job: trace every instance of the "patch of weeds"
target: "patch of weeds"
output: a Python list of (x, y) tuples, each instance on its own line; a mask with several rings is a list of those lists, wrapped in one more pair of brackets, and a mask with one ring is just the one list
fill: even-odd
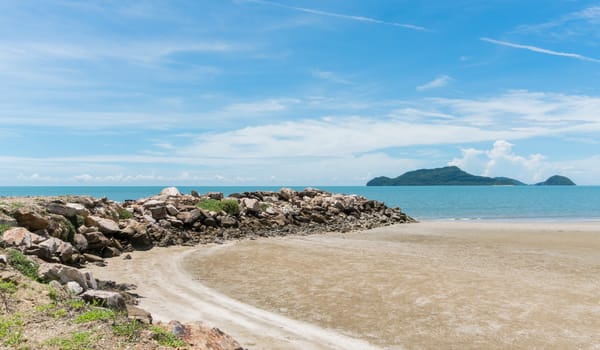
[(154, 337), (158, 344), (162, 346), (175, 347), (182, 347), (186, 344), (174, 334), (158, 326), (151, 326), (150, 329), (155, 335)]
[(39, 267), (39, 264), (33, 261), (28, 258), (22, 253), (16, 250), (12, 249), (8, 251), (8, 258), (9, 264), (19, 271), (24, 275), (34, 280), (38, 280), (37, 271)]
[(64, 318), (68, 316), (68, 313), (66, 309), (64, 308), (59, 308), (50, 313), (50, 316), (57, 319), (62, 318)]
[(262, 203), (261, 205), (260, 203), (260, 207), (261, 211), (266, 211), (270, 206), (270, 205), (266, 203)]
[(35, 311), (45, 313), (49, 312), (54, 309), (56, 308), (56, 304), (52, 303), (48, 303), (50, 304), (43, 304), (35, 306)]
[(140, 331), (144, 328), (141, 322), (135, 319), (134, 320), (128, 321), (122, 323), (118, 323), (112, 326), (112, 330), (114, 334), (118, 336), (125, 337), (129, 340), (134, 340), (138, 338)]
[(5, 346), (8, 346), (12, 348), (15, 348), (23, 342), (24, 340), (22, 333), (23, 322), (20, 314), (16, 314), (11, 317), (5, 318), (0, 317), (0, 338)]
[(120, 221), (121, 220), (129, 219), (133, 218), (133, 214), (129, 211), (127, 209), (121, 208), (118, 213)]
[(58, 292), (54, 287), (50, 286), (48, 288), (48, 296), (51, 300), (56, 301), (60, 298), (58, 297), (60, 297)]
[(14, 227), (9, 224), (0, 224), (0, 236), (5, 232)]
[(11, 294), (16, 292), (17, 290), (17, 286), (11, 281), (0, 281), (0, 293), (6, 293)]
[(10, 312), (10, 305), (12, 301), (11, 297), (9, 296), (17, 292), (17, 287), (13, 282), (9, 281), (3, 281), (1, 282), (0, 283), (0, 300), (2, 303), (6, 312)]
[(75, 320), (75, 323), (84, 323), (96, 321), (104, 321), (109, 320), (114, 318), (116, 314), (113, 310), (101, 308), (95, 308), (78, 315)]
[(63, 350), (77, 350), (90, 349), (93, 344), (96, 340), (92, 332), (77, 332), (72, 334), (70, 338), (53, 338), (46, 341), (46, 344), (52, 346), (56, 346)]
[(75, 310), (83, 310), (87, 305), (85, 301), (81, 299), (71, 299), (67, 301), (66, 304), (70, 309)]

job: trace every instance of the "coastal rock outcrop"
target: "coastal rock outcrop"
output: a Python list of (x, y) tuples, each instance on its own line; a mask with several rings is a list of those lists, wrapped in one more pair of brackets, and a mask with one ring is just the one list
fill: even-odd
[(334, 194), (309, 187), (301, 191), (285, 188), (278, 191), (262, 191), (234, 193), (226, 197), (221, 192), (212, 192), (202, 195), (195, 191), (190, 195), (183, 194), (175, 187), (163, 189), (157, 196), (119, 203), (103, 198), (80, 196), (15, 198), (12, 206), (0, 206), (0, 213), (9, 219), (14, 218), (16, 224), (23, 227), (9, 229), (1, 239), (4, 245), (14, 247), (29, 255), (35, 255), (48, 262), (56, 262), (76, 266), (89, 262), (103, 264), (103, 259), (118, 256), (123, 252), (149, 249), (155, 246), (162, 246), (219, 242), (234, 239), (295, 234), (308, 234), (318, 232), (345, 232), (414, 221), (398, 208), (389, 208), (383, 203), (355, 195)]

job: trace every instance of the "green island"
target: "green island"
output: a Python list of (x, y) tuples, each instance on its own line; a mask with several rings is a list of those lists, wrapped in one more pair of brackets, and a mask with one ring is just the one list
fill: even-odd
[[(374, 178), (367, 183), (367, 186), (525, 186), (526, 184), (518, 180), (506, 177), (490, 177), (473, 175), (466, 172), (455, 166), (447, 166), (447, 167), (428, 169), (421, 169), (407, 172), (397, 177), (393, 178), (382, 176)], [(553, 175), (545, 181), (535, 184), (537, 186), (576, 185), (575, 183), (565, 176)]]

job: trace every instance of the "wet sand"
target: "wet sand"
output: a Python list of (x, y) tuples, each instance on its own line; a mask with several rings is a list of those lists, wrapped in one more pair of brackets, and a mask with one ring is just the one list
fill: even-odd
[(441, 222), (397, 226), (350, 234), (336, 234), (243, 241), (223, 249), (189, 255), (183, 264), (200, 283), (235, 299), (262, 309), (314, 324), (386, 348), (432, 349), (439, 348), (600, 348), (600, 223), (455, 223)]
[(249, 349), (366, 349), (370, 348), (409, 349), (600, 348), (600, 223), (516, 223), (428, 222), (396, 226), (349, 234), (333, 233), (299, 237), (286, 237), (233, 242), (220, 246), (176, 247), (133, 253), (133, 260), (111, 259), (107, 268), (92, 268), (96, 277), (136, 283), (142, 298), (141, 305), (160, 320), (178, 319), (182, 321), (206, 320), (233, 336)]

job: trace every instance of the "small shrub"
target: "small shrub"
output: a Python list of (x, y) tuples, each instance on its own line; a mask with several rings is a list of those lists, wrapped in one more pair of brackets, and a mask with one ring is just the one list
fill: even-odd
[(19, 271), (24, 275), (34, 280), (38, 280), (37, 271), (40, 265), (33, 261), (28, 258), (22, 253), (16, 250), (12, 249), (8, 251), (8, 255), (9, 264)]
[(51, 300), (56, 301), (59, 299), (59, 294), (57, 290), (54, 287), (50, 286), (48, 288), (48, 296)]
[(222, 201), (223, 205), (223, 210), (227, 213), (231, 215), (239, 215), (240, 211), (240, 208), (239, 203), (235, 200), (229, 199), (231, 200), (224, 200)]
[(159, 345), (171, 347), (182, 347), (186, 344), (174, 334), (160, 327), (156, 326), (151, 326), (150, 329), (155, 334), (155, 338)]
[(222, 211), (224, 208), (223, 204), (220, 200), (212, 199), (201, 199), (197, 206), (198, 207), (205, 210), (217, 212)]
[(99, 308), (95, 308), (85, 312), (77, 316), (74, 323), (86, 323), (96, 321), (104, 321), (112, 319), (115, 317), (115, 312), (109, 309)]
[(133, 218), (133, 214), (131, 212), (126, 209), (122, 208), (121, 210), (120, 208), (118, 215), (119, 213), (119, 219), (123, 220), (128, 219), (129, 219)]

